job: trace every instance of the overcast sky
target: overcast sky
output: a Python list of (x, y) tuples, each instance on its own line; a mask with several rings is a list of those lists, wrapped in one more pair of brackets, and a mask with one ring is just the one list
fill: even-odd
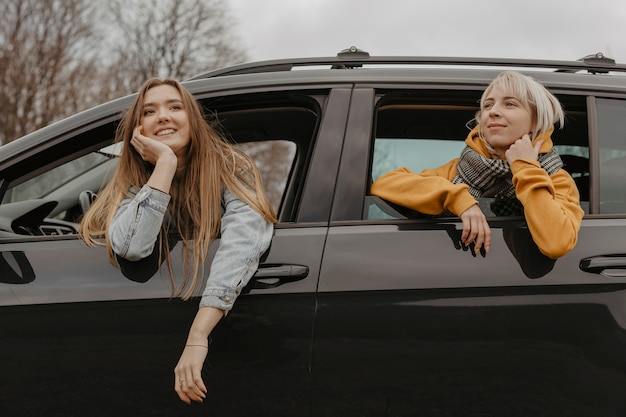
[(251, 61), (259, 60), (298, 57), (320, 57), (333, 56), (341, 50), (354, 45), (376, 56), (396, 56), (405, 55), (551, 59), (574, 60), (599, 51), (621, 63), (626, 64), (626, 0), (225, 0), (230, 2), (231, 13), (238, 23), (235, 29)]

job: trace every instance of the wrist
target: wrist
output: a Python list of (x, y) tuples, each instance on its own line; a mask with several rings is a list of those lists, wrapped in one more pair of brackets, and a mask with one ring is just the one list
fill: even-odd
[(186, 341), (186, 346), (199, 345), (207, 346), (208, 344), (208, 335), (196, 334), (190, 332)]
[(185, 347), (202, 347), (208, 349), (208, 341), (207, 344), (186, 344)]
[(178, 164), (178, 160), (176, 156), (173, 152), (168, 152), (160, 155), (159, 156), (156, 161), (155, 166), (176, 170)]

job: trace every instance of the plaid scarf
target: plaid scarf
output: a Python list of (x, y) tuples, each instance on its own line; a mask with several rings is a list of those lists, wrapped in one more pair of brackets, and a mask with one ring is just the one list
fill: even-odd
[[(493, 213), (498, 216), (523, 215), (523, 206), (516, 196), (515, 189), (512, 183), (512, 175), (508, 162), (504, 160), (491, 159), (484, 156), (467, 146), (462, 152), (457, 167), (457, 176), (451, 181), (455, 184), (462, 183), (468, 185), (470, 194), (475, 198), (486, 197), (496, 197), (491, 206)], [(552, 148), (548, 153), (540, 154), (538, 160), (542, 168), (550, 175), (558, 171), (563, 164), (556, 150)]]

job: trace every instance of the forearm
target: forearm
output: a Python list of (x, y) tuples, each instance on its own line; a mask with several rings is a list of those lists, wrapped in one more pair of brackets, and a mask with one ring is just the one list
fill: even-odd
[(535, 196), (531, 206), (527, 210), (525, 206), (525, 218), (533, 239), (543, 254), (553, 259), (566, 255), (576, 245), (582, 217), (582, 209), (567, 203), (560, 202), (554, 199), (550, 196)]
[(123, 275), (127, 278), (133, 281), (142, 283), (147, 281), (154, 276), (159, 269), (161, 265), (165, 260), (164, 254), (169, 250), (170, 251), (175, 247), (178, 241), (178, 235), (170, 235), (167, 240), (167, 243), (165, 240), (161, 241), (161, 245), (155, 244), (152, 253), (148, 256), (135, 261), (128, 260), (118, 255), (116, 257), (117, 262)]
[(146, 184), (152, 188), (162, 191), (164, 193), (169, 194), (173, 179), (176, 173), (177, 165), (177, 158), (173, 155), (168, 155), (157, 160), (153, 171), (147, 183)]
[(137, 192), (132, 200), (124, 200), (114, 217), (109, 228), (110, 239), (113, 250), (118, 256), (131, 261), (136, 261), (146, 258), (153, 252), (166, 210), (170, 200), (169, 192), (177, 163), (175, 157), (173, 159), (166, 156), (158, 160), (152, 173), (146, 184)]
[(523, 203), (525, 218), (533, 239), (543, 254), (554, 259), (562, 256), (569, 252), (576, 244), (581, 222), (584, 212), (580, 206), (578, 191), (575, 184), (568, 174), (560, 171), (550, 176), (542, 169), (533, 165), (526, 165), (521, 168), (517, 167), (513, 180), (518, 199)]
[(434, 170), (425, 170), (417, 175), (406, 168), (401, 168), (383, 175), (374, 182), (371, 187), (371, 193), (391, 202), (426, 214), (437, 215), (447, 210), (455, 214), (459, 215), (477, 202), (469, 193), (467, 185), (463, 184), (453, 184), (450, 180), (454, 177), (451, 163)]
[(237, 198), (229, 191), (224, 192), (225, 209), (221, 223), (221, 234), (219, 246), (212, 261), (209, 276), (199, 304), (203, 307), (214, 307), (225, 311), (229, 311), (244, 287), (256, 271), (262, 255), (270, 245), (273, 234), (273, 224), (269, 223), (258, 213), (249, 206)]
[(224, 315), (224, 311), (214, 307), (200, 307), (191, 326), (187, 340), (186, 345), (193, 346), (197, 345), (208, 346), (208, 337), (217, 324), (222, 318)]
[(133, 199), (123, 201), (109, 227), (109, 238), (114, 252), (119, 256), (128, 260), (135, 261), (148, 257), (153, 251), (170, 198), (168, 195), (145, 185), (136, 194)]

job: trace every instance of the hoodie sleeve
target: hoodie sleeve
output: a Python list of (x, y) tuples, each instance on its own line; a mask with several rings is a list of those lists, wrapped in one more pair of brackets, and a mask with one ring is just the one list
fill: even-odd
[(456, 175), (457, 158), (435, 169), (427, 169), (419, 173), (415, 173), (405, 167), (400, 168), (382, 175), (371, 186), (371, 194), (393, 203), (425, 214), (436, 215), (449, 211), (458, 216), (477, 202), (468, 191), (468, 186), (464, 184), (452, 184), (452, 180)]
[(510, 165), (517, 197), (524, 206), (524, 213), (527, 224), (535, 242), (543, 254), (554, 259), (563, 256), (576, 246), (578, 234), (584, 213), (580, 205), (579, 193), (575, 183), (569, 174), (563, 169), (556, 172), (551, 176), (541, 167), (537, 161), (521, 160), (516, 160)]

